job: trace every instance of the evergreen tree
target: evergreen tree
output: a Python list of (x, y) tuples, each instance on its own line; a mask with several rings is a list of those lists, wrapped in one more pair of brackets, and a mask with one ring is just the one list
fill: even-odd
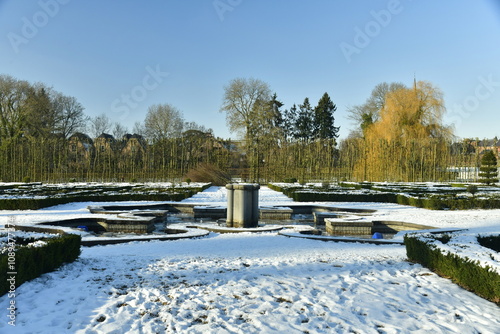
[(304, 141), (310, 140), (313, 136), (313, 132), (314, 128), (313, 126), (314, 118), (314, 112), (311, 106), (308, 98), (306, 97), (304, 100), (303, 104), (299, 105), (299, 109), (296, 120), (295, 125), (295, 138)]
[(366, 113), (362, 115), (361, 116), (362, 121), (360, 126), (364, 137), (367, 130), (374, 122), (374, 118), (373, 114)]
[(499, 181), (498, 177), (497, 160), (495, 154), (491, 151), (487, 151), (483, 156), (481, 160), (481, 164), (479, 176), (481, 182), (487, 185), (493, 184)]
[(297, 118), (297, 106), (294, 104), (289, 110), (285, 110), (284, 113), (283, 125), (284, 133), (286, 139), (289, 140), (296, 137), (295, 134), (295, 129)]
[(281, 101), (278, 100), (277, 95), (275, 92), (269, 103), (270, 105), (271, 114), (272, 118), (271, 120), (272, 124), (273, 127), (280, 128), (282, 129), (284, 125), (284, 119), (283, 114), (280, 108), (284, 105)]
[(37, 137), (45, 137), (55, 132), (55, 127), (57, 120), (57, 116), (54, 109), (52, 108), (52, 104), (49, 96), (44, 86), (39, 84), (40, 87), (31, 87), (25, 107), (24, 119), (26, 123), (24, 133), (26, 135)]
[(333, 114), (336, 110), (336, 105), (332, 101), (326, 91), (323, 96), (322, 96), (314, 110), (314, 115), (313, 134), (314, 138), (319, 139), (333, 139), (338, 137), (339, 127), (334, 127), (334, 118)]
[(276, 140), (282, 139), (286, 139), (286, 127), (285, 120), (286, 114), (280, 109), (284, 104), (277, 98), (277, 94), (275, 92), (271, 99), (267, 105), (267, 110), (263, 116), (263, 126), (258, 136), (271, 137)]

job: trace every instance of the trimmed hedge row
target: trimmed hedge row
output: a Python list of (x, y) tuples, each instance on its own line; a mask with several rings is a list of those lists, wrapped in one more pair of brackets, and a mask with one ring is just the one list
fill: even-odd
[(372, 202), (393, 203), (397, 203), (397, 195), (390, 193), (362, 193), (358, 194), (354, 193), (334, 192), (314, 192), (302, 191), (305, 189), (301, 187), (283, 187), (273, 184), (269, 184), (268, 187), (273, 190), (280, 192), (298, 202), (312, 202), (316, 201), (333, 202)]
[(481, 199), (475, 198), (460, 198), (452, 196), (431, 196), (427, 198), (416, 198), (398, 194), (397, 197), (397, 203), (403, 205), (407, 205), (434, 210), (444, 210), (442, 209), (457, 210), (482, 209), (496, 209), (500, 208), (500, 199), (496, 198)]
[(210, 184), (204, 185), (206, 186), (195, 188), (191, 188), (187, 190), (180, 189), (175, 193), (145, 194), (138, 193), (120, 194), (116, 194), (110, 195), (94, 193), (92, 194), (64, 196), (60, 197), (36, 198), (1, 199), (0, 200), (0, 210), (35, 210), (47, 207), (75, 202), (96, 202), (119, 201), (180, 201), (208, 188)]
[(317, 192), (319, 193), (311, 192), (295, 192), (291, 195), (294, 201), (303, 202), (325, 201), (336, 202), (370, 202), (395, 203), (395, 195), (387, 193), (375, 194), (360, 194), (338, 193), (327, 193)]
[(100, 201), (135, 201), (139, 200), (160, 201), (178, 201), (187, 198), (185, 194), (118, 194), (114, 195), (94, 195), (90, 196), (86, 195), (82, 196), (55, 197), (43, 198), (30, 198), (8, 199), (0, 199), (0, 210), (35, 210), (47, 207), (75, 202), (85, 202), (89, 201), (93, 202)]
[[(15, 286), (18, 287), (23, 283), (39, 276), (45, 273), (55, 270), (63, 264), (72, 262), (77, 259), (80, 253), (81, 236), (72, 234), (65, 234), (57, 237), (41, 239), (48, 244), (40, 247), (30, 247), (22, 246), (16, 249), (14, 258), (12, 260), (12, 253), (0, 254), (0, 296), (10, 291), (10, 282), (6, 280), (11, 276), (7, 273), (15, 272)], [(9, 254), (10, 256), (10, 261), (15, 264), (15, 271), (9, 265)], [(21, 239), (18, 244), (24, 243)]]
[(489, 236), (481, 237), (481, 236), (477, 238), (478, 241), (481, 246), (486, 247), (493, 250), (497, 252), (500, 252), (500, 235), (496, 236)]
[[(451, 278), (455, 283), (468, 290), (482, 297), (495, 303), (500, 306), (500, 275), (488, 267), (482, 267), (475, 261), (448, 252), (445, 254), (435, 245), (426, 241), (420, 240), (417, 235), (407, 234), (404, 239), (407, 255), (409, 261), (418, 263), (428, 268), (441, 276)], [(450, 239), (435, 236), (433, 243), (445, 243)]]
[(354, 193), (334, 192), (323, 192), (320, 190), (317, 192), (310, 192), (306, 191), (301, 187), (281, 187), (270, 183), (269, 188), (283, 193), (294, 200), (300, 202), (311, 202), (315, 201), (332, 202), (373, 202), (392, 203), (434, 210), (441, 210), (445, 209), (456, 210), (479, 209), (496, 209), (500, 208), (500, 198), (481, 199), (477, 198), (460, 198), (453, 196), (441, 196), (433, 195), (425, 198), (408, 196), (408, 195), (392, 193), (365, 193), (358, 194)]
[(295, 187), (292, 186), (288, 187), (281, 187), (275, 184), (269, 183), (268, 186), (272, 190), (280, 192), (287, 196), (291, 198), (292, 197), (294, 192), (297, 190), (303, 189), (303, 188), (299, 186)]

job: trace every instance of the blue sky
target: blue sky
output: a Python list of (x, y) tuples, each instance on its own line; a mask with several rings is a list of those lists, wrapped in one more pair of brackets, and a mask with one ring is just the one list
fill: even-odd
[(33, 82), (42, 82), (67, 95), (76, 97), (84, 106), (86, 115), (93, 116), (103, 113), (132, 130), (134, 122), (144, 120), (148, 106), (158, 103), (170, 103), (183, 112), (186, 121), (194, 121), (214, 130), (215, 136), (236, 138), (227, 128), (224, 114), (219, 113), (224, 87), (235, 77), (253, 77), (267, 82), (289, 109), (293, 103), (300, 104), (307, 96), (314, 106), (324, 92), (328, 92), (338, 109), (335, 115), (337, 126), (341, 126), (340, 137), (346, 138), (352, 126), (346, 115), (347, 107), (363, 103), (375, 85), (382, 82), (402, 82), (411, 86), (414, 77), (431, 82), (443, 91), (448, 112), (444, 122), (453, 124), (459, 137), (500, 137), (500, 6), (497, 0), (386, 0), (382, 1), (312, 0), (181, 0), (143, 1), (51, 0), (29, 1), (0, 0), (0, 73)]

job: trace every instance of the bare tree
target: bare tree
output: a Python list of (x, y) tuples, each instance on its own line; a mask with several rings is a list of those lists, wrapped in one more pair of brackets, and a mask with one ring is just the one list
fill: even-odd
[(361, 136), (369, 126), (377, 121), (380, 116), (380, 112), (384, 107), (386, 103), (387, 94), (407, 87), (403, 84), (398, 82), (391, 83), (389, 84), (384, 82), (377, 85), (372, 91), (370, 97), (366, 100), (364, 104), (351, 107), (347, 110), (349, 115), (348, 118), (351, 119), (356, 126), (355, 133), (359, 132)]
[(113, 125), (112, 129), (112, 133), (115, 139), (119, 140), (128, 133), (128, 129), (122, 125), (118, 122), (115, 122)]
[(220, 110), (222, 112), (226, 112), (226, 120), (231, 132), (237, 132), (242, 134), (246, 139), (250, 139), (253, 133), (261, 127), (263, 122), (270, 118), (265, 113), (270, 111), (268, 107), (271, 99), (271, 91), (268, 84), (260, 80), (251, 78), (250, 79), (240, 78), (235, 78), (224, 89), (223, 103)]
[(145, 126), (140, 122), (138, 121), (134, 123), (134, 126), (132, 132), (135, 134), (142, 135), (140, 136), (145, 136), (146, 131)]
[(85, 116), (83, 112), (84, 108), (74, 97), (66, 96), (60, 93), (55, 93), (52, 99), (52, 103), (57, 115), (57, 131), (67, 138), (72, 134), (83, 129), (88, 121), (88, 117)]
[(148, 108), (148, 112), (145, 121), (145, 131), (147, 138), (153, 142), (164, 139), (179, 137), (182, 132), (184, 122), (182, 114), (178, 109), (169, 104), (159, 104), (157, 105), (153, 105)]
[(212, 134), (213, 132), (214, 131), (210, 128), (207, 129), (205, 126), (197, 124), (196, 122), (185, 122), (183, 128), (183, 130), (184, 132), (192, 130), (198, 131), (204, 133), (208, 133)]
[(90, 119), (88, 126), (89, 126), (88, 130), (93, 137), (94, 138), (96, 138), (103, 133), (104, 133), (108, 132), (111, 128), (112, 124), (110, 119), (103, 113)]

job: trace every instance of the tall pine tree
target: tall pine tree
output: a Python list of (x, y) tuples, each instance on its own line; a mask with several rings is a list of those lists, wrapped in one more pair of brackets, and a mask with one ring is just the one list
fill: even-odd
[(493, 151), (487, 151), (483, 156), (481, 160), (481, 165), (479, 175), (481, 182), (487, 185), (493, 184), (499, 182), (498, 175), (497, 159)]
[(286, 140), (290, 140), (296, 137), (295, 132), (296, 134), (296, 122), (298, 114), (297, 107), (295, 104), (289, 109), (284, 111), (283, 123), (283, 127), (285, 138)]
[(334, 118), (333, 114), (337, 108), (330, 98), (326, 91), (323, 96), (322, 96), (314, 110), (314, 116), (313, 135), (315, 139), (333, 139), (337, 138), (340, 127), (334, 127)]
[(284, 125), (285, 121), (283, 113), (280, 108), (284, 105), (279, 99), (278, 101), (277, 95), (275, 92), (271, 99), (269, 102), (270, 113), (271, 119), (270, 118), (271, 125), (275, 128), (279, 129), (281, 133), (284, 129)]
[(295, 124), (295, 138), (303, 141), (307, 141), (313, 138), (314, 125), (313, 127), (314, 117), (314, 112), (311, 106), (308, 98), (306, 97), (304, 100), (303, 104), (299, 105), (299, 108)]

